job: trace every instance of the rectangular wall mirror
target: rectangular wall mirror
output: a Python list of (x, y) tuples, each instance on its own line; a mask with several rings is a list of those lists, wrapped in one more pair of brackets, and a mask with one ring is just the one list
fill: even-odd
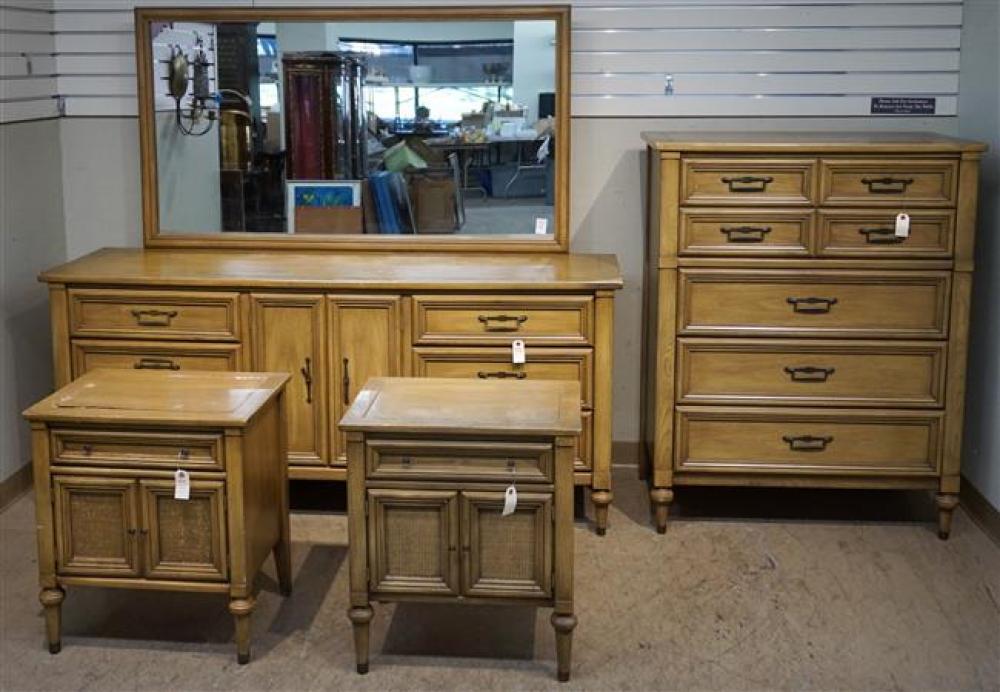
[(535, 6), (508, 8), (200, 9), (137, 9), (137, 31), (145, 235), (147, 247), (332, 247), (355, 249), (567, 250), (568, 192), (568, 8)]

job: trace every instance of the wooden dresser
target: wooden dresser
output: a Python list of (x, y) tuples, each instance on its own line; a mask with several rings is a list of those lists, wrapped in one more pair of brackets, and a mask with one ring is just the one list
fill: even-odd
[[(105, 249), (45, 272), (41, 278), (49, 283), (56, 380), (59, 387), (94, 368), (189, 370), (253, 370), (292, 373), (287, 399), (289, 477), (296, 479), (344, 480), (346, 476), (346, 443), (335, 427), (366, 379), (375, 376), (464, 377), (491, 379), (558, 379), (581, 383), (583, 428), (575, 454), (575, 483), (591, 488), (599, 534), (605, 531), (610, 494), (613, 294), (623, 284), (615, 257), (607, 255), (555, 254), (429, 254), (410, 252), (302, 252), (286, 251)], [(511, 351), (513, 339), (525, 341), (527, 363), (514, 366)]]
[(235, 622), (238, 663), (248, 663), (250, 655), (250, 617), (255, 605), (255, 579), (264, 560), (273, 552), (282, 594), (292, 593), (286, 470), (282, 462), (284, 438), (281, 424), (287, 375), (270, 373), (182, 373), (97, 370), (66, 386), (24, 412), (31, 422), (40, 583), (50, 653), (61, 649), (61, 607), (67, 586), (91, 586), (225, 594)]
[(369, 600), (552, 606), (551, 621), (556, 633), (559, 681), (569, 680), (572, 634), (577, 621), (573, 609), (573, 451), (581, 429), (579, 384), (568, 382), (481, 382), (444, 379), (378, 378), (369, 380), (340, 423), (348, 442), (348, 485), (351, 603), (348, 615), (354, 627), (358, 673), (368, 672), (369, 624), (374, 615)]
[(964, 391), (979, 161), (985, 145), (927, 134), (771, 133), (647, 133), (650, 184), (644, 294), (642, 430), (658, 531), (664, 532), (674, 485), (754, 485), (859, 488), (926, 488), (938, 491), (939, 536), (947, 538), (958, 496)]

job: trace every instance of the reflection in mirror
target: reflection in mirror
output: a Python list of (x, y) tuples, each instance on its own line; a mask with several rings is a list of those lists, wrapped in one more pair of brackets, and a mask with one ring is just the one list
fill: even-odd
[(166, 22), (151, 25), (160, 229), (167, 233), (243, 232), (297, 234), (551, 235), (554, 231), (555, 149), (556, 22), (552, 20), (480, 21)]

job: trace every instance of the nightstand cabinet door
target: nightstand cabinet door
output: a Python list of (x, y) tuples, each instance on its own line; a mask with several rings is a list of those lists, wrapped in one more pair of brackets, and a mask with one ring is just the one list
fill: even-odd
[(140, 490), (142, 523), (141, 530), (145, 576), (152, 579), (198, 580), (223, 581), (227, 578), (225, 491), (224, 481), (191, 480), (189, 500), (174, 499), (174, 480), (140, 480)]
[(520, 598), (545, 598), (551, 596), (552, 580), (553, 501), (550, 493), (518, 492), (516, 508), (512, 514), (502, 517), (505, 495), (504, 491), (486, 492), (466, 492), (462, 494), (462, 514), (463, 594), (467, 596), (498, 596)]
[(53, 480), (57, 561), (57, 572), (67, 575), (121, 577), (137, 577), (140, 572), (137, 544), (136, 482), (131, 479), (123, 479), (54, 475)]
[(450, 491), (372, 489), (368, 491), (370, 570), (371, 591), (380, 593), (438, 595), (453, 596), (458, 594), (458, 493)]

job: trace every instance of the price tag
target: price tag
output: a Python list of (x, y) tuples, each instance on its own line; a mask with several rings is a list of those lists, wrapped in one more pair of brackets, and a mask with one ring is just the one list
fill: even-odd
[(543, 235), (547, 233), (547, 229), (548, 219), (544, 217), (536, 217), (535, 224), (535, 234)]
[(526, 352), (525, 345), (523, 340), (514, 340), (511, 345), (512, 351), (512, 364), (522, 364), (526, 363)]
[(507, 516), (515, 512), (517, 504), (517, 491), (515, 486), (512, 484), (506, 488), (505, 495), (504, 506), (502, 512), (502, 516)]
[(897, 214), (895, 225), (895, 237), (905, 238), (909, 236), (910, 228), (910, 218), (908, 214), (904, 213)]
[(175, 483), (174, 494), (174, 499), (181, 500), (190, 500), (190, 481), (188, 472), (179, 468), (175, 473), (174, 479)]

